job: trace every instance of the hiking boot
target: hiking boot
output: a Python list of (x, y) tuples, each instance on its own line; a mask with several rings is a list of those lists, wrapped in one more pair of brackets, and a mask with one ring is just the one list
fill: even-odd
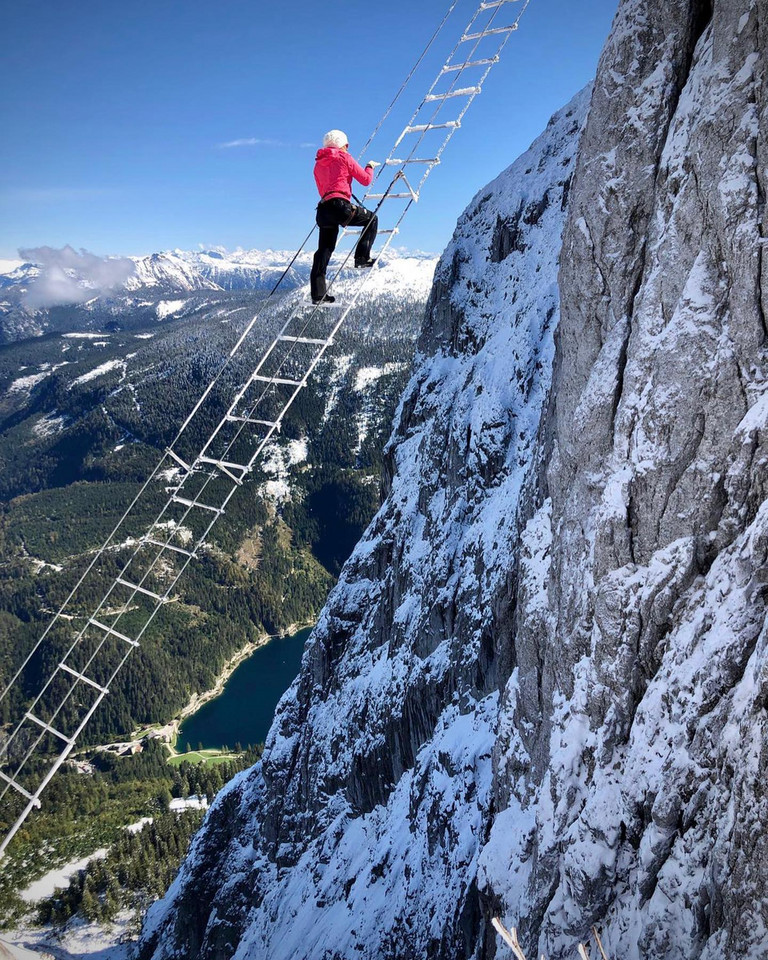
[(368, 258), (367, 260), (361, 261), (356, 261), (354, 265), (356, 269), (357, 268), (370, 268), (375, 264), (376, 260), (375, 258)]
[(316, 299), (312, 297), (312, 305), (319, 305), (325, 303), (335, 303), (335, 297), (326, 294), (321, 298)]

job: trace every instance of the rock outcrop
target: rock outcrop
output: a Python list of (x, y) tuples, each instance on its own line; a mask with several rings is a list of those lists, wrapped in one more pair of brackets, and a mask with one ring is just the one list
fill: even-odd
[(766, 10), (756, 0), (623, 0), (593, 88), (560, 112), (534, 147), (471, 203), (439, 265), (412, 380), (403, 398), (389, 450), (384, 505), (344, 570), (306, 650), (300, 675), (278, 709), (262, 764), (235, 781), (215, 805), (170, 893), (149, 915), (142, 946), (143, 958), (342, 960), (354, 958), (492, 958), (498, 947), (488, 919), (495, 914), (520, 927), (528, 951), (564, 960), (597, 924), (611, 960), (704, 960), (764, 957), (768, 952), (768, 860), (765, 837), (768, 694), (765, 618), (768, 548), (768, 397), (765, 370), (764, 222)]

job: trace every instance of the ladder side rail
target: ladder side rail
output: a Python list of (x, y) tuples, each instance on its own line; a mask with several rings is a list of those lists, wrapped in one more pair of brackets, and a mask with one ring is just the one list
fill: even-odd
[[(142, 548), (141, 542), (139, 542), (117, 576), (103, 594), (97, 605), (73, 640), (59, 662), (67, 662), (75, 650), (83, 640), (92, 620), (97, 617), (108, 602), (113, 593), (119, 586), (119, 579), (124, 577), (131, 565), (137, 558)], [(48, 691), (55, 678), (58, 667), (56, 667), (44, 683), (42, 687), (30, 705), (29, 710), (34, 710)], [(10, 747), (23, 726), (23, 719), (0, 746), (0, 759), (7, 754)], [(122, 606), (120, 611), (113, 620), (113, 626), (117, 625), (122, 616), (128, 611), (136, 592), (135, 590)], [(166, 503), (155, 521), (151, 525), (150, 530), (157, 526), (173, 501), (171, 497)], [(143, 586), (161, 555), (161, 550), (142, 578), (139, 585)], [(106, 548), (106, 544), (89, 567), (86, 574), (91, 571), (96, 562), (103, 554)], [(101, 640), (94, 653), (94, 657), (102, 648), (105, 640)], [(56, 620), (60, 617), (60, 612), (49, 625), (45, 634), (50, 630)], [(37, 647), (22, 666), (21, 671), (34, 653)], [(182, 519), (186, 518), (192, 508), (188, 508)], [(93, 655), (88, 663), (92, 663)], [(85, 579), (84, 575), (80, 583)], [(4, 796), (4, 790), (0, 795)]]
[[(477, 83), (478, 88), (482, 89), (492, 69), (499, 61), (502, 53), (512, 35), (518, 28), (521, 19), (532, 0), (524, 0), (523, 4), (509, 31), (504, 35)], [(438, 160), (441, 156), (455, 132), (455, 128), (450, 131), (436, 154)], [(460, 123), (479, 91), (470, 96), (460, 113), (458, 119)], [(420, 182), (418, 188), (420, 190), (430, 171), (428, 169)], [(456, 73), (460, 77), (464, 67)], [(473, 50), (478, 49), (476, 44)], [(514, 0), (507, 0), (508, 3)], [(501, 9), (501, 3), (498, 8)]]
[[(427, 125), (434, 124), (446, 103), (446, 99), (433, 101), (429, 99), (444, 74), (444, 66), (448, 63), (463, 44), (468, 42), (472, 43), (472, 49), (465, 58), (465, 62), (472, 59), (482, 40), (466, 41), (464, 37), (485, 8), (481, 3), (444, 64), (438, 72), (428, 91), (395, 142), (382, 168), (381, 173), (393, 159), (396, 151), (427, 104), (436, 104), (431, 113)], [(396, 181), (404, 172), (406, 163), (412, 159), (427, 134), (426, 129), (415, 140), (410, 152), (397, 171), (379, 206), (391, 191)], [(450, 93), (457, 89), (465, 68), (455, 71), (447, 92)], [(458, 127), (449, 128), (449, 133), (435, 158), (439, 160), (453, 133)], [(417, 189), (418, 192), (430, 173), (432, 168), (438, 164), (434, 163), (428, 167)], [(489, 18), (486, 27), (492, 24), (500, 8), (495, 8)], [(459, 123), (468, 108), (468, 103), (460, 114)], [(493, 65), (491, 63), (483, 76), (483, 81)], [(477, 94), (473, 94), (469, 99), (470, 103)], [(512, 33), (507, 33), (505, 37), (506, 41)], [(369, 189), (365, 194), (366, 198), (371, 191)]]
[[(145, 546), (140, 540), (117, 576), (102, 596), (97, 605), (73, 640), (59, 662), (66, 663), (83, 640), (92, 620), (97, 617), (119, 585), (119, 580), (124, 577)], [(44, 683), (37, 695), (29, 706), (29, 711), (33, 711), (48, 691), (55, 678), (58, 668), (58, 664)], [(0, 759), (7, 754), (24, 725), (24, 717), (0, 747)], [(139, 582), (139, 586), (143, 586), (162, 556), (166, 547), (170, 547), (171, 535), (167, 539), (164, 547), (160, 548)], [(114, 618), (111, 624), (115, 629), (121, 618), (128, 610), (137, 591), (134, 590), (122, 606), (122, 608)], [(172, 495), (167, 501), (156, 518), (148, 528), (150, 532), (163, 522), (163, 518), (173, 502)], [(139, 636), (143, 635), (162, 603), (157, 603), (141, 629)], [(168, 589), (167, 594), (174, 588), (187, 566), (189, 559), (183, 563)], [(51, 718), (55, 718), (64, 706), (77, 685), (76, 680)], [(43, 733), (34, 744), (17, 768), (17, 774), (42, 740)], [(106, 639), (106, 634), (86, 664), (85, 671), (102, 649)], [(107, 548), (106, 543), (86, 572), (90, 572), (97, 561)], [(196, 545), (195, 549), (202, 545), (213, 524), (209, 524), (203, 536)], [(222, 511), (237, 488), (233, 486), (222, 506)], [(183, 514), (179, 523), (182, 524), (193, 508), (189, 506)], [(161, 465), (166, 461), (164, 457), (149, 480), (154, 479)], [(22, 666), (19, 675), (40, 644), (39, 643)], [(211, 477), (203, 485), (198, 496), (206, 489)], [(7, 787), (0, 790), (0, 799), (5, 794)], [(47, 628), (49, 632), (53, 624), (53, 620)], [(141, 491), (149, 484), (148, 480)], [(138, 496), (131, 507), (137, 502)], [(126, 513), (120, 522), (125, 519)], [(85, 574), (80, 582), (85, 579)]]
[[(459, 40), (455, 45), (447, 59), (449, 61), (462, 44), (465, 43), (464, 36), (471, 28), (478, 18), (487, 8), (481, 3), (476, 10), (463, 32)], [(427, 96), (433, 92), (443, 74), (442, 68), (441, 68), (431, 85), (428, 91), (413, 114), (405, 129), (413, 124), (413, 122), (419, 115), (425, 104), (433, 101), (427, 101)], [(398, 171), (373, 212), (378, 215), (380, 208), (404, 170), (405, 164), (404, 162)], [(330, 290), (334, 281), (338, 278), (343, 269), (346, 267), (351, 255), (351, 251), (349, 251), (329, 283), (327, 285), (327, 289)], [(394, 156), (395, 151), (406, 134), (405, 130), (398, 138), (387, 157), (387, 161), (391, 160)], [(437, 105), (432, 114), (431, 120), (434, 120), (439, 114), (445, 104), (443, 101), (438, 101)], [(462, 71), (458, 71), (456, 75), (453, 79), (449, 88), (451, 90), (455, 88), (461, 76)], [(424, 138), (424, 133), (414, 145), (409, 155), (408, 159), (412, 158), (414, 153)], [(385, 162), (382, 166), (380, 171), (374, 179), (372, 186), (376, 183), (388, 164)], [(498, 9), (494, 8), (486, 26), (491, 24), (498, 13)], [(348, 234), (346, 227), (342, 233), (340, 238), (340, 242), (344, 240)], [(388, 248), (391, 238), (389, 239), (381, 250), (379, 256)], [(480, 40), (474, 40), (473, 52), (475, 51), (481, 42)], [(402, 222), (403, 215), (397, 220), (396, 227)], [(363, 197), (367, 197), (370, 192), (370, 187)], [(289, 320), (281, 334), (284, 332), (291, 320)], [(450, 138), (449, 135), (442, 149), (444, 148)], [(422, 178), (422, 183), (426, 180), (426, 176)], [(308, 324), (305, 324), (303, 329), (307, 329)], [(338, 324), (336, 328), (337, 329), (342, 324)], [(347, 311), (344, 311), (345, 318)], [(279, 340), (279, 335), (275, 342)], [(364, 279), (363, 284), (367, 283)], [(410, 203), (406, 207), (410, 207)]]

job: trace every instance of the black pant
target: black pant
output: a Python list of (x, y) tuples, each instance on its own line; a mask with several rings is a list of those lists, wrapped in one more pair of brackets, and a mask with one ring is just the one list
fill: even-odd
[(315, 254), (310, 278), (311, 296), (313, 300), (319, 300), (326, 295), (326, 271), (337, 242), (340, 227), (361, 226), (365, 228), (356, 246), (354, 256), (355, 264), (366, 262), (370, 257), (371, 248), (376, 238), (378, 223), (376, 215), (361, 206), (355, 205), (343, 198), (332, 198), (318, 204), (316, 220), (319, 230), (318, 250)]

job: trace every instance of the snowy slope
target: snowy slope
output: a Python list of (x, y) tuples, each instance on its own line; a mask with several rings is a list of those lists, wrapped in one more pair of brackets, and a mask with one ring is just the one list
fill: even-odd
[(494, 558), (511, 555), (516, 536), (514, 519), (550, 378), (557, 309), (556, 270), (566, 191), (588, 95), (584, 93), (554, 118), (546, 134), (510, 169), (473, 200), (438, 268), (430, 315), (413, 378), (403, 400), (389, 457), (390, 489), (385, 504), (347, 566), (308, 645), (299, 678), (278, 709), (262, 765), (238, 780), (216, 806), (187, 866), (165, 902), (154, 909), (145, 932), (144, 956), (312, 958), (324, 957), (465, 956), (471, 951), (480, 912), (474, 874), (490, 817), (493, 748), (498, 701), (493, 635), (506, 611), (494, 602), (508, 574)]

